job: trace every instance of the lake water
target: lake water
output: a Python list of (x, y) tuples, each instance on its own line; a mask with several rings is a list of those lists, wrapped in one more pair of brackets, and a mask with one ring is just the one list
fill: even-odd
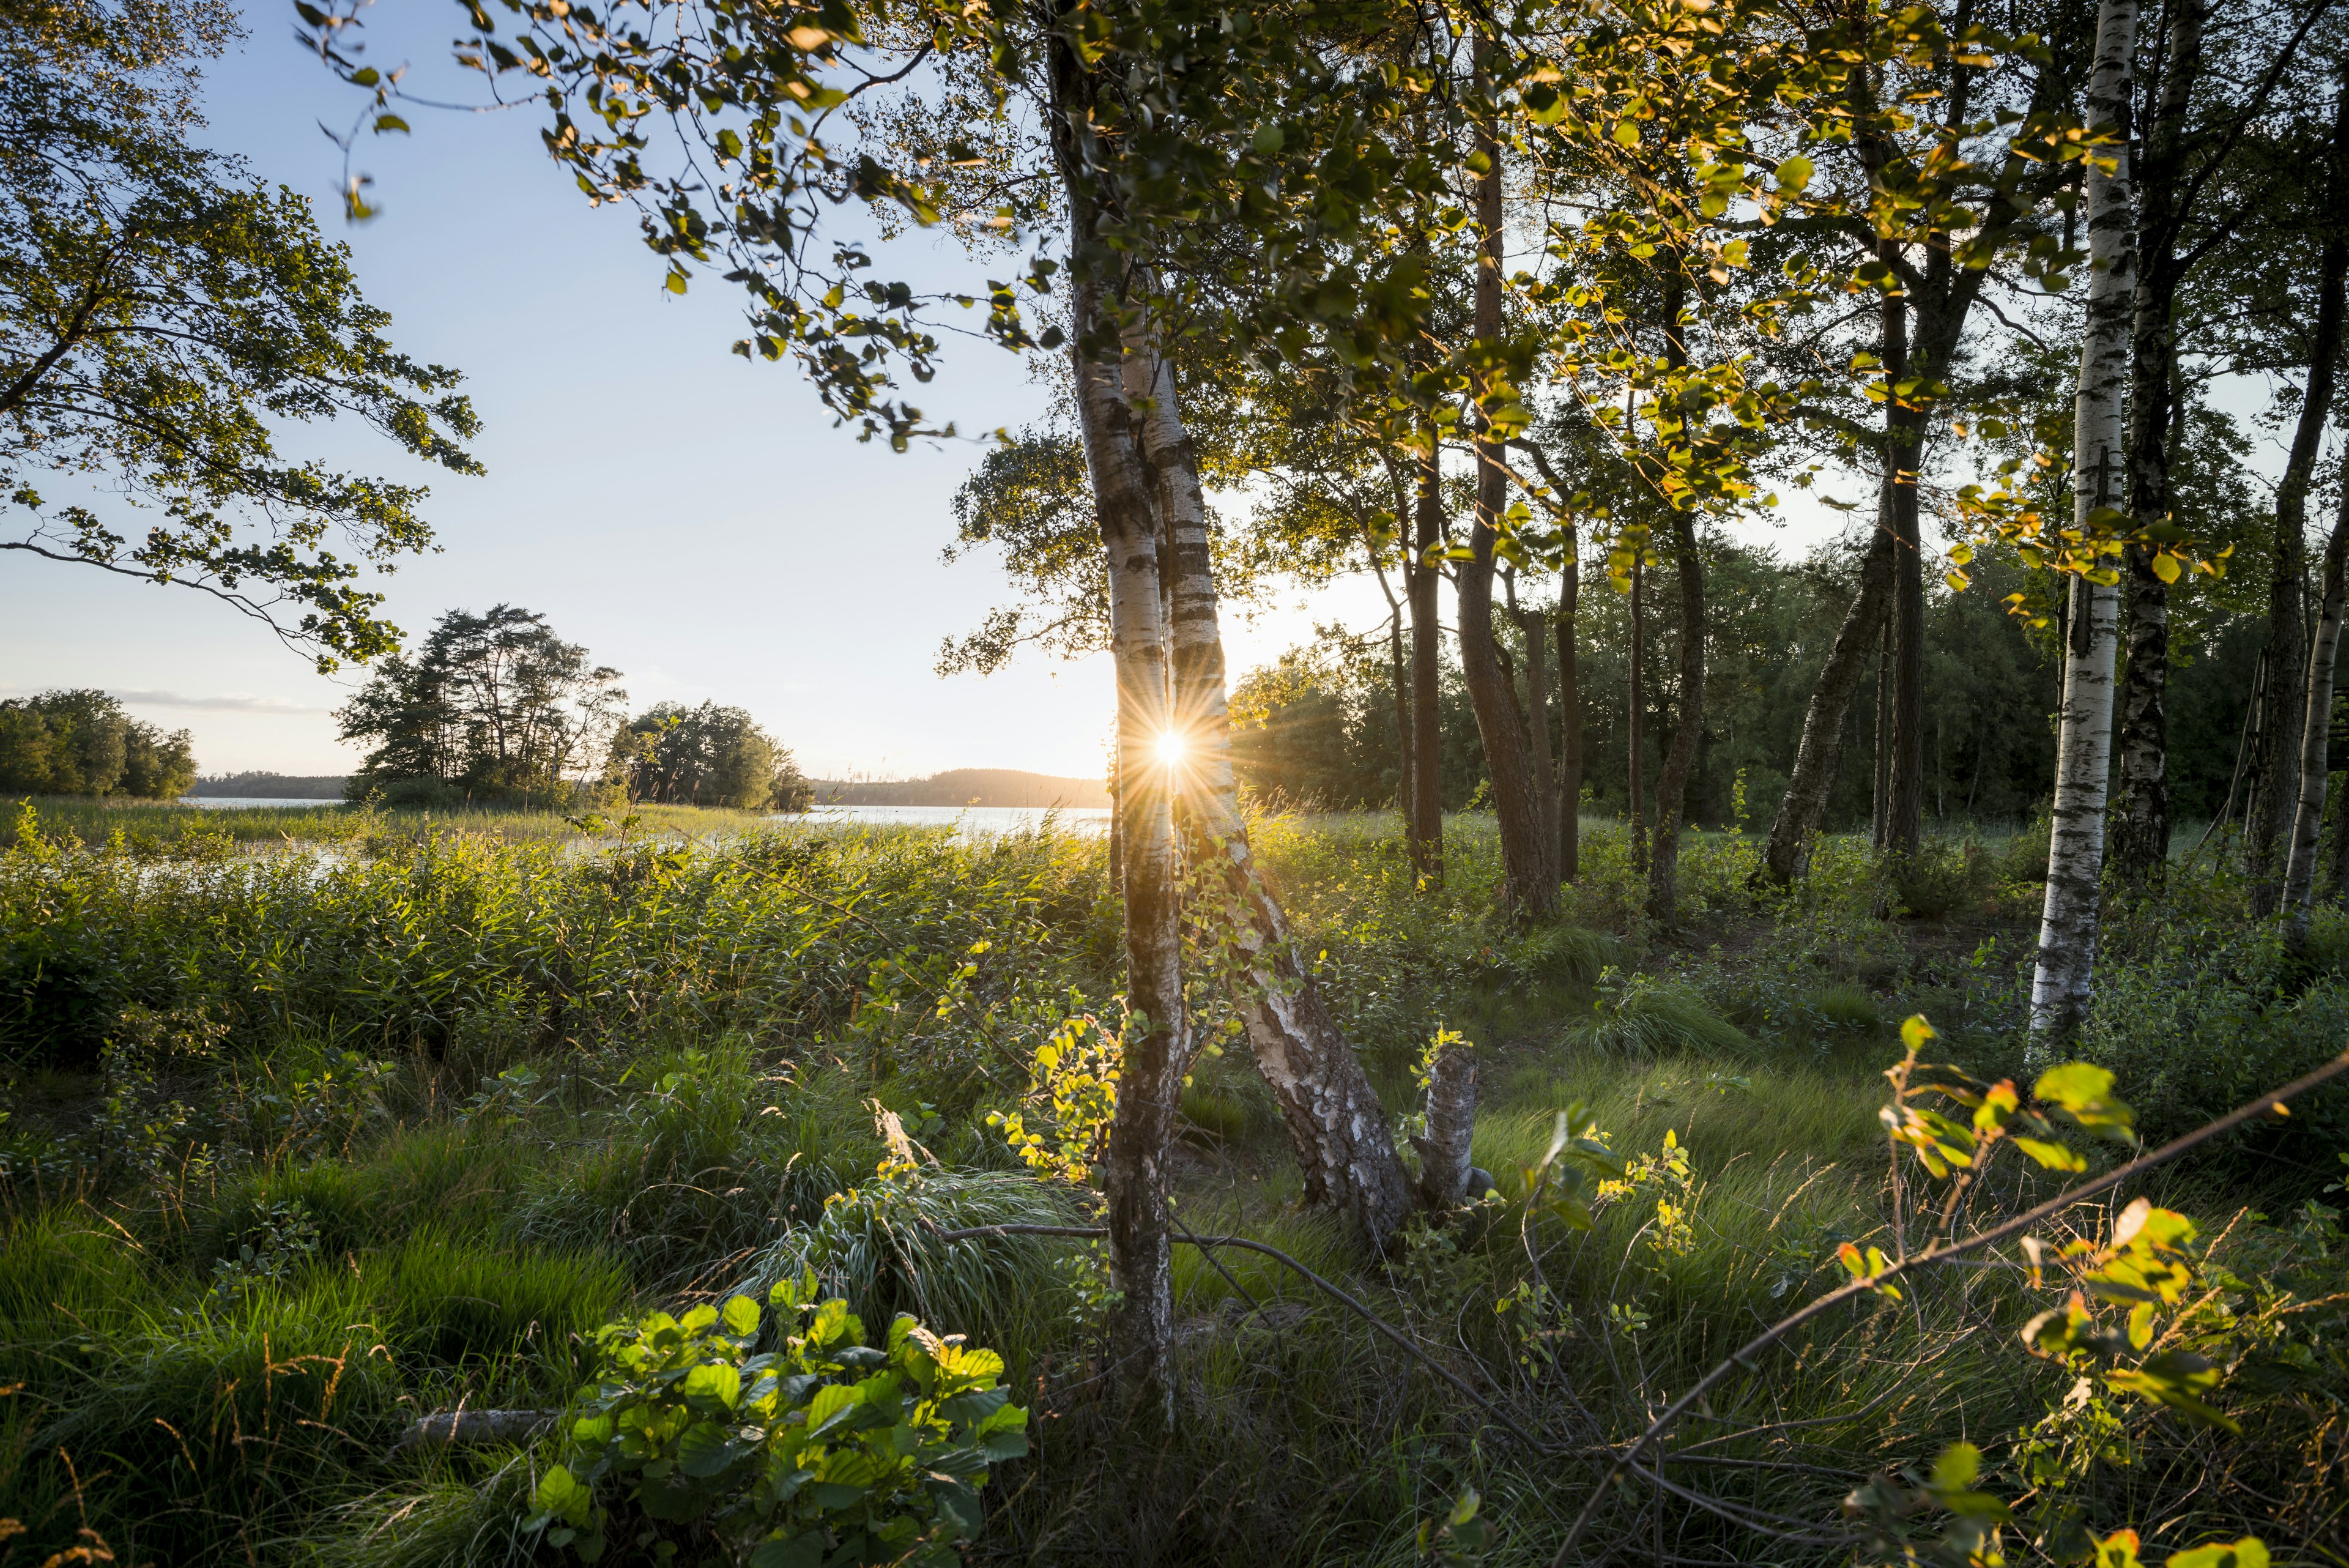
[[(1064, 831), (1098, 834), (1107, 830), (1109, 813), (1106, 808), (1070, 807), (946, 807), (868, 805), (822, 805), (803, 815), (775, 815), (771, 820), (815, 824), (832, 823), (878, 826), (954, 827), (964, 839), (1032, 829), (1050, 817)], [(344, 802), (330, 798), (285, 797), (182, 796), (177, 804), (196, 809), (295, 808), (340, 805)]]
[(857, 805), (821, 805), (804, 815), (782, 820), (882, 826), (956, 827), (959, 837), (971, 838), (1034, 828), (1050, 817), (1062, 830), (1083, 833), (1106, 832), (1110, 814), (1106, 808), (1064, 807), (966, 807)]

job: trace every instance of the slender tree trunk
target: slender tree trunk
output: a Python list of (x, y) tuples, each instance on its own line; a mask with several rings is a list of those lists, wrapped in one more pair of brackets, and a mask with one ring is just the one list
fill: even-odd
[(1406, 599), (1410, 613), (1413, 765), (1409, 835), (1414, 867), (1430, 886), (1441, 886), (1444, 875), (1441, 791), (1439, 571), (1431, 557), (1445, 541), (1444, 516), (1441, 492), (1440, 443), (1432, 422), (1422, 428), (1429, 450), (1418, 462), (1413, 558), (1406, 570)]
[[(1925, 630), (1922, 549), (1918, 486), (1923, 429), (1922, 410), (1896, 393), (1888, 399), (1885, 453), (1890, 527), (1895, 545), (1889, 622), (1889, 750), (1882, 847), (1898, 856), (1914, 856), (1920, 844), (1924, 790), (1922, 648)], [(1887, 383), (1895, 385), (1909, 373), (1909, 316), (1907, 296), (1888, 296), (1880, 304), (1882, 354)], [(1885, 241), (1880, 249), (1889, 254), (1898, 250), (1897, 242)]]
[(1892, 683), (1891, 671), (1893, 632), (1890, 622), (1890, 602), (1897, 587), (1898, 563), (1900, 548), (1897, 535), (1893, 535), (1893, 565), (1888, 588), (1886, 618), (1878, 639), (1875, 694), (1875, 730), (1871, 808), (1871, 847), (1879, 854), (1887, 848), (1890, 819), (1890, 786), (1892, 740)]
[[(2173, 0), (2153, 124), (2146, 129), (2144, 157), (2134, 172), (2137, 221), (2137, 276), (2134, 303), (2128, 441), (2129, 508), (2139, 531), (2168, 523), (2176, 357), (2173, 316), (2180, 273), (2177, 252), (2184, 125), (2201, 66), (2204, 0)], [(2111, 826), (2113, 865), (2123, 880), (2141, 886), (2158, 877), (2168, 857), (2170, 826), (2167, 777), (2166, 686), (2169, 665), (2168, 585), (2153, 571), (2153, 552), (2135, 544), (2127, 550), (2125, 625), (2127, 650), (2118, 742), (2117, 800)]]
[[(2286, 465), (2276, 492), (2273, 563), (2270, 597), (2269, 669), (2278, 672), (2302, 670), (2302, 597), (2304, 591), (2304, 540), (2307, 497), (2335, 394), (2337, 364), (2344, 331), (2344, 282), (2349, 282), (2349, 242), (2336, 230), (2323, 246), (2309, 376)], [(2296, 703), (2275, 703), (2257, 764), (2261, 784), (2248, 826), (2252, 909), (2258, 916), (2274, 912), (2279, 896), (2275, 846), (2295, 794), (2286, 781), (2296, 778), (2301, 711)], [(2337, 168), (2349, 155), (2349, 86), (2344, 86), (2337, 102), (2333, 154)]]
[(1820, 826), (1837, 773), (1848, 711), (1865, 670), (1868, 654), (1882, 634), (1893, 559), (1893, 541), (1889, 528), (1880, 522), (1861, 564), (1858, 585), (1807, 704), (1792, 777), (1772, 824), (1761, 872), (1775, 886), (1785, 887), (1805, 869), (1809, 843)]
[[(1470, 538), (1471, 559), (1459, 565), (1457, 581), (1458, 635), (1463, 670), (1482, 741), (1502, 848), (1506, 903), (1520, 917), (1547, 916), (1557, 909), (1557, 877), (1546, 850), (1549, 835), (1541, 822), (1527, 742), (1495, 639), (1493, 604), (1495, 556), (1506, 501), (1507, 472), (1488, 416), (1480, 406), (1475, 413), (1476, 472), (1475, 513)], [(1499, 143), (1489, 123), (1479, 122), (1475, 144), (1488, 162), (1475, 182), (1479, 237), (1475, 289), (1474, 327), (1477, 341), (1497, 356), (1502, 332), (1503, 213)], [(1480, 399), (1493, 390), (1488, 379), (1477, 387)]]
[[(1397, 729), (1396, 755), (1398, 767), (1397, 808), (1409, 842), (1415, 794), (1413, 783), (1413, 753), (1410, 691), (1403, 651), (1403, 607), (1391, 587), (1375, 533), (1366, 525), (1363, 533), (1366, 551), (1381, 591), (1389, 607), (1388, 639), (1390, 684)], [(1390, 453), (1389, 472), (1395, 487), (1399, 520), (1408, 509), (1407, 492), (1399, 466)], [(1405, 591), (1407, 595), (1410, 546), (1406, 539), (1402, 548), (1405, 560)]]
[(1560, 882), (1570, 883), (1579, 878), (1579, 836), (1578, 805), (1583, 784), (1582, 723), (1579, 707), (1577, 618), (1580, 571), (1571, 524), (1565, 530), (1568, 561), (1563, 569), (1556, 627), (1561, 725), (1557, 842)]
[(1644, 631), (1642, 605), (1643, 546), (1635, 547), (1630, 576), (1630, 610), (1627, 766), (1631, 855), (1634, 869), (1644, 874), (1649, 864), (1643, 780), (1644, 723)]
[[(1651, 858), (1648, 909), (1651, 918), (1668, 927), (1675, 921), (1678, 850), (1687, 788), (1702, 735), (1706, 610), (1703, 571), (1692, 512), (1676, 506), (1671, 513), (1680, 597), (1678, 719), (1659, 779), (1656, 833)], [(1686, 367), (1686, 356), (1680, 321), (1684, 288), (1676, 272), (1664, 289), (1665, 364), (1674, 372)]]
[[(1087, 360), (1080, 350), (1075, 366), (1079, 412), (1106, 559), (1112, 649), (1118, 695), (1116, 827), (1125, 922), (1129, 1021), (1124, 1033), (1116, 1109), (1102, 1168), (1111, 1272), (1121, 1300), (1108, 1329), (1121, 1382), (1154, 1398), (1163, 1424), (1173, 1420), (1171, 1249), (1166, 1201), (1166, 1155), (1174, 1140), (1186, 1045), (1181, 968), (1180, 881), (1166, 770), (1156, 762), (1156, 739), (1169, 728), (1168, 647), (1157, 535), (1138, 441), (1112, 367)], [(1099, 317), (1093, 285), (1079, 284), (1071, 297), (1081, 327)]]
[(1523, 644), (1527, 723), (1534, 789), (1537, 804), (1536, 821), (1545, 833), (1544, 856), (1552, 867), (1558, 865), (1557, 788), (1548, 726), (1547, 614), (1538, 610), (1512, 610)]
[[(2076, 1033), (2090, 1001), (2098, 932), (2098, 905), (2110, 756), (2118, 589), (2075, 577), (2063, 695), (2049, 868), (2032, 1001), (2031, 1031), (2035, 1042), (2051, 1045)], [(2135, 285), (2126, 144), (2110, 148), (2111, 166), (2092, 165), (2085, 182), (2091, 274), (2088, 306), (2075, 404), (2075, 525), (2085, 534), (2123, 445), (2122, 406), (2129, 371), (2129, 327)], [(2127, 133), (2137, 15), (2136, 0), (2101, 0), (2086, 119), (2090, 128)]]
[(2302, 726), (2302, 744), (2298, 777), (2297, 803), (2283, 894), (2289, 947), (2295, 954), (2305, 948), (2313, 891), (2319, 841), (2329, 783), (2330, 735), (2335, 668), (2344, 613), (2345, 561), (2349, 561), (2349, 481), (2341, 485), (2340, 509), (2323, 557), (2321, 609), (2311, 642)]
[(1411, 1209), (1411, 1191), (1383, 1107), (1297, 949), (1282, 910), (1253, 857), (1232, 767), (1225, 666), (1204, 496), (1172, 369), (1145, 341), (1126, 360), (1127, 400), (1141, 412), (1140, 431), (1159, 517), (1171, 547), (1173, 586), (1172, 659), (1176, 722), (1186, 741), (1181, 794), (1188, 858), (1200, 884), (1220, 898), (1237, 961), (1246, 970), (1235, 999), (1260, 1070), (1280, 1105), (1300, 1162), (1306, 1201), (1338, 1210), (1373, 1247), (1381, 1247)]

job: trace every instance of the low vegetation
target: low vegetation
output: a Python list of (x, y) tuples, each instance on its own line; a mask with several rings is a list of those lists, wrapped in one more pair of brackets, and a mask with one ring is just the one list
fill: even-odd
[[(1336, 1284), (1418, 1347), (1411, 1355), (1277, 1255), (1177, 1249), (1178, 1422), (1160, 1436), (1111, 1395), (1096, 1356), (1103, 1284), (1094, 1242), (982, 1228), (1085, 1226), (1092, 1197), (1023, 1167), (988, 1113), (1044, 1116), (1036, 1050), (1071, 1015), (1113, 1019), (1120, 930), (1098, 838), (784, 827), (698, 839), (632, 828), (583, 844), (380, 828), (316, 852), (153, 855), (30, 817), (0, 864), (0, 1047), (9, 1065), (0, 1266), (0, 1480), (11, 1563), (100, 1543), (122, 1563), (499, 1563), (566, 1560), (600, 1539), (613, 1560), (800, 1561), (759, 1552), (812, 1521), (889, 1562), (909, 1551), (1036, 1562), (1547, 1562), (1617, 1445), (1756, 1328), (1847, 1279), (1843, 1250), (1897, 1251), (1880, 1109), (1903, 1016), (1930, 1016), (1938, 1056), (2029, 1085), (2022, 1026), (2030, 895), (1996, 846), (1930, 845), (1957, 895), (1938, 919), (1901, 919), (1893, 879), (1857, 844), (1828, 841), (1795, 896), (1756, 899), (1751, 839), (1701, 834), (1682, 854), (1684, 937), (1648, 932), (1620, 834), (1601, 828), (1565, 918), (1522, 929), (1489, 918), (1499, 857), (1485, 818), (1454, 819), (1447, 888), (1418, 893), (1400, 836), (1373, 817), (1270, 818), (1256, 836), (1389, 1106), (1405, 1108), (1428, 1036), (1447, 1025), (1475, 1043), (1484, 1095), (1474, 1154), (1498, 1190), (1368, 1265), (1328, 1220), (1297, 1208), (1297, 1171), (1271, 1096), (1237, 1044), (1203, 1054), (1185, 1096), (1175, 1187), (1188, 1232), (1261, 1242)], [(2013, 1252), (1831, 1313), (1712, 1396), (1661, 1479), (1597, 1519), (1594, 1551), (1693, 1562), (1885, 1560), (1959, 1539), (1973, 1493), (2004, 1499), (2010, 1558), (2158, 1523), (2147, 1551), (2258, 1532), (2279, 1561), (2320, 1561), (2340, 1542), (2344, 1244), (2335, 1207), (2344, 1100), (2318, 1096), (2049, 1230), (2111, 1251), (2110, 1218), (2143, 1196), (2201, 1227), (2174, 1257), (2198, 1283), (2149, 1322), (2215, 1370), (2197, 1396), (2240, 1437), (2095, 1374), (2091, 1353), (2015, 1336), (2062, 1289), (2033, 1289)], [(2240, 912), (2240, 887), (2194, 875), (2113, 932), (2136, 981), (2104, 990), (2088, 1042), (2154, 1138), (2325, 1059), (2349, 1022), (2348, 933), (2336, 920), (2295, 961)], [(564, 1412), (482, 1442), (414, 1441), (419, 1417), (444, 1411)], [(2019, 1211), (2061, 1179), (2024, 1161), (1969, 1192), (1969, 1224)], [(2128, 1151), (2064, 1123), (2061, 1136), (2095, 1171)], [(953, 1485), (891, 1467), (901, 1426)], [(778, 1499), (762, 1453), (807, 1471)], [(1228, 1041), (1214, 998), (1200, 996), (1202, 1032)]]

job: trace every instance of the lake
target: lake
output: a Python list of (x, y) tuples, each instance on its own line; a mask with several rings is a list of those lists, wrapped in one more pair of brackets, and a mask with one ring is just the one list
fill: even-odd
[(1110, 813), (1105, 807), (1040, 807), (931, 806), (864, 805), (820, 805), (803, 816), (784, 819), (816, 823), (830, 822), (874, 826), (955, 826), (960, 837), (968, 838), (1033, 829), (1049, 817), (1063, 830), (1084, 833), (1106, 832)]
[[(1110, 812), (1097, 807), (1042, 807), (926, 806), (871, 805), (828, 805), (802, 815), (777, 815), (770, 819), (813, 824), (833, 823), (874, 826), (954, 827), (966, 839), (1035, 828), (1049, 816), (1065, 832), (1097, 833), (1106, 832)], [(341, 805), (344, 802), (333, 798), (282, 797), (183, 796), (176, 804), (198, 809), (297, 808)]]

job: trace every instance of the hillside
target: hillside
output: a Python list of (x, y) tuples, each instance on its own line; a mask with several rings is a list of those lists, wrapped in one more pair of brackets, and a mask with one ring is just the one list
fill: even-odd
[(1103, 781), (1001, 769), (958, 769), (943, 772), (924, 779), (905, 781), (815, 780), (818, 804), (952, 806), (1107, 807), (1111, 802)]

